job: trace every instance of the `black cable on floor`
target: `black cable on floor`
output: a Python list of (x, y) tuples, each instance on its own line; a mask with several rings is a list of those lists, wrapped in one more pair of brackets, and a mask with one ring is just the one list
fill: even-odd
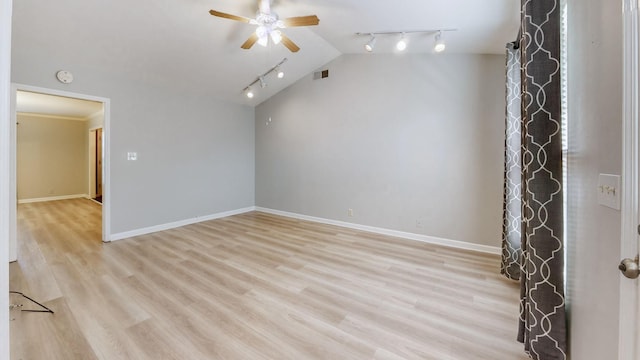
[(47, 310), (33, 310), (23, 309), (20, 311), (29, 312), (45, 312), (49, 313), (54, 314), (54, 311), (53, 311), (44, 305), (29, 297), (21, 292), (13, 291), (9, 291), (10, 294), (18, 294), (41, 307)]

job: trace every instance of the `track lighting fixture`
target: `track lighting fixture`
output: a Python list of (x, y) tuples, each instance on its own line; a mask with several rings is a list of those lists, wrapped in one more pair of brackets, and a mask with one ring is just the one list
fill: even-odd
[(258, 76), (254, 81), (244, 88), (244, 93), (247, 98), (252, 99), (255, 94), (253, 90), (254, 85), (259, 84), (262, 89), (267, 88), (267, 82), (266, 78), (270, 73), (275, 73), (276, 77), (280, 79), (284, 78), (284, 72), (282, 69), (282, 65), (289, 59), (285, 58), (273, 67), (261, 75)]
[(407, 41), (403, 32), (400, 39), (396, 44), (396, 48), (398, 51), (402, 51), (406, 50), (407, 46)]
[(445, 50), (446, 46), (444, 40), (442, 36), (442, 31), (438, 31), (438, 32), (435, 36), (435, 40), (434, 51), (437, 52), (441, 52)]
[(371, 52), (374, 50), (375, 44), (377, 39), (376, 39), (375, 35), (371, 34), (371, 39), (365, 45), (365, 50), (369, 52)]
[(367, 52), (372, 52), (376, 43), (377, 37), (387, 35), (392, 36), (396, 36), (400, 35), (400, 39), (396, 44), (396, 50), (401, 52), (406, 50), (408, 46), (408, 35), (420, 34), (433, 35), (435, 43), (433, 48), (435, 52), (440, 52), (444, 51), (446, 47), (443, 36), (443, 32), (450, 31), (458, 31), (454, 28), (450, 28), (446, 29), (417, 30), (403, 31), (372, 32), (364, 33), (356, 33), (357, 36), (369, 36), (369, 41), (363, 46)]

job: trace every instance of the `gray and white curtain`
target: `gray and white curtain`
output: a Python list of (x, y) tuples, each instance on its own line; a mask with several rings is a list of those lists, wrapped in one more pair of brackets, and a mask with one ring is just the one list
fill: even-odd
[(522, 169), (521, 164), (521, 140), (522, 135), (521, 108), (521, 69), (519, 44), (508, 43), (506, 53), (506, 98), (505, 137), (505, 149), (503, 219), (501, 273), (510, 279), (515, 280), (520, 280), (521, 232), (522, 223), (521, 218), (522, 199), (521, 194)]
[[(520, 250), (509, 242), (517, 238), (517, 231), (512, 232), (507, 225), (504, 248), (521, 253), (514, 257), (520, 257), (521, 311), (518, 340), (524, 343), (525, 351), (535, 360), (566, 360), (566, 321), (564, 287), (563, 201), (562, 162), (560, 52), (560, 0), (521, 0), (521, 33), (520, 42), (521, 82), (521, 166), (522, 178), (520, 192), (521, 196), (521, 211)], [(508, 251), (503, 258), (503, 267), (506, 276), (515, 278), (515, 273), (511, 271), (513, 257)]]

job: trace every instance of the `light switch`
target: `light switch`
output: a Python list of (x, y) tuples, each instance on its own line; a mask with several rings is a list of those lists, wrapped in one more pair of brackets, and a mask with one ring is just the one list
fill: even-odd
[(136, 161), (137, 159), (137, 153), (135, 152), (128, 152), (127, 155), (127, 160), (132, 161)]
[(620, 201), (621, 197), (620, 182), (620, 175), (600, 174), (598, 180), (597, 192), (598, 194), (598, 204), (609, 207), (620, 211)]

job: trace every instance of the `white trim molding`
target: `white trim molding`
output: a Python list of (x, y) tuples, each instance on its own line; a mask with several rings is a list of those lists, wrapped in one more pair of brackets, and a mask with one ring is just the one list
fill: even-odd
[(10, 359), (9, 304), (9, 262), (11, 258), (10, 244), (11, 228), (11, 193), (10, 189), (11, 181), (11, 145), (10, 86), (11, 62), (12, 0), (0, 0), (0, 359)]
[(26, 112), (17, 112), (17, 115), (33, 117), (39, 118), (52, 119), (66, 120), (73, 121), (80, 121), (87, 122), (89, 118), (90, 117), (76, 117), (66, 116), (47, 114), (34, 113)]
[(112, 234), (109, 240), (111, 241), (115, 241), (148, 234), (172, 229), (201, 222), (218, 219), (231, 216), (245, 213), (255, 211), (255, 207), (249, 207), (240, 209), (223, 212), (205, 216), (200, 216), (192, 218), (169, 223), (157, 225), (129, 231)]
[(245, 208), (177, 221), (129, 231), (112, 234), (109, 240), (114, 241), (121, 240), (148, 234), (172, 229), (197, 223), (246, 213), (256, 211), (285, 217), (353, 229), (363, 231), (406, 239), (453, 248), (498, 255), (502, 252), (500, 248), (461, 241), (441, 238), (412, 233), (404, 232), (382, 228), (357, 224), (305, 215), (283, 211), (254, 206)]
[(82, 198), (90, 199), (90, 196), (87, 194), (75, 194), (71, 195), (65, 195), (52, 197), (34, 198), (26, 199), (22, 199), (18, 200), (18, 204), (23, 204), (41, 202), (45, 202), (63, 200)]
[[(622, 191), (621, 218), (621, 258), (633, 258), (638, 252), (638, 226), (639, 222), (638, 193), (639, 180), (638, 175), (638, 149), (639, 136), (638, 119), (638, 94), (639, 40), (639, 16), (637, 0), (624, 0), (623, 17), (624, 58), (623, 75), (624, 82), (623, 105), (623, 138)], [(618, 360), (636, 360), (638, 355), (636, 341), (638, 337), (638, 280), (631, 280), (620, 275), (619, 343)]]
[(453, 248), (498, 255), (501, 254), (501, 248), (490, 246), (477, 244), (456, 240), (447, 239), (436, 237), (394, 230), (352, 223), (322, 218), (299, 214), (260, 207), (256, 207), (255, 210), (261, 212), (302, 220), (343, 227), (358, 230), (406, 239)]
[(17, 169), (16, 165), (17, 145), (17, 131), (16, 127), (17, 121), (17, 115), (15, 112), (16, 99), (17, 97), (16, 92), (13, 86), (11, 86), (10, 95), (10, 102), (9, 107), (11, 110), (10, 114), (9, 131), (9, 202), (9, 257), (11, 262), (17, 261), (17, 177)]

